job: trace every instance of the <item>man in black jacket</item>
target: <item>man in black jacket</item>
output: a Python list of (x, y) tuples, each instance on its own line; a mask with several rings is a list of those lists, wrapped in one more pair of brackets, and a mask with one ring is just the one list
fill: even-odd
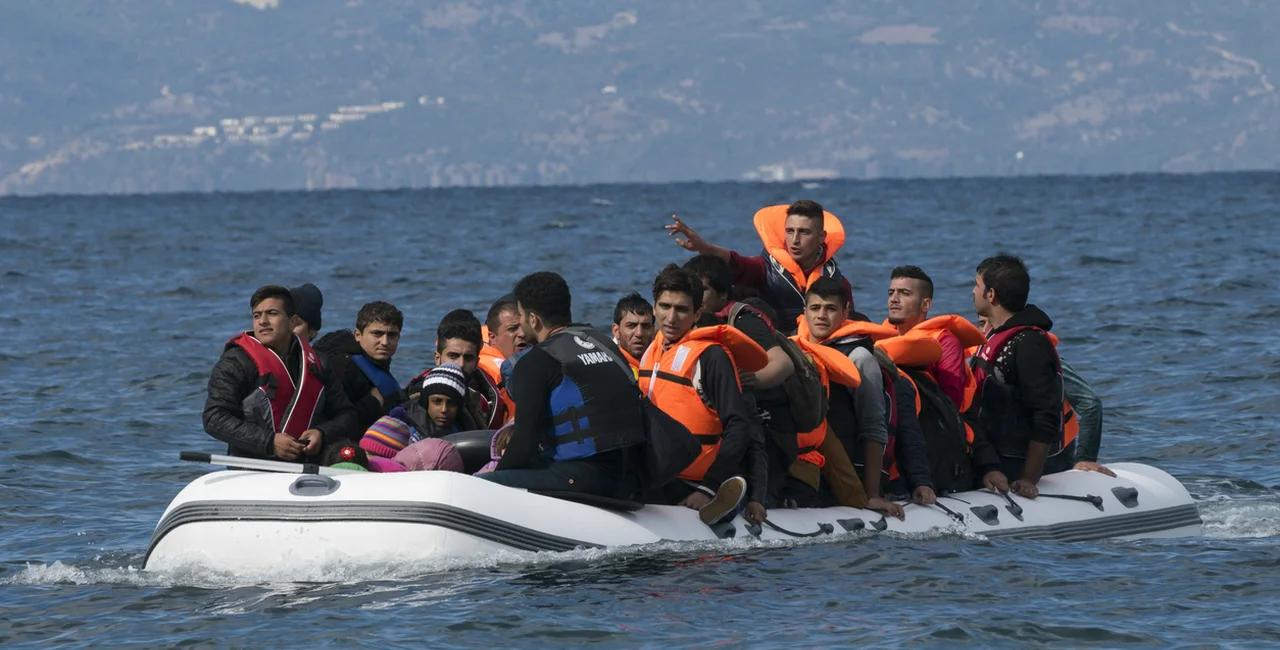
[(539, 491), (581, 492), (609, 498), (631, 499), (638, 486), (639, 448), (645, 440), (640, 397), (626, 362), (608, 336), (587, 326), (571, 325), (571, 294), (563, 278), (552, 272), (538, 272), (523, 278), (513, 287), (525, 340), (535, 343), (514, 365), (511, 394), (518, 406), (510, 439), (495, 470), (480, 477), (503, 485)]
[(407, 399), (390, 370), (391, 361), (398, 348), (404, 315), (396, 307), (386, 302), (376, 301), (364, 305), (358, 312), (354, 330), (338, 330), (325, 335), (315, 342), (315, 349), (327, 369), (341, 380), (347, 398), (355, 408), (357, 424), (362, 432), (393, 408)]
[(307, 342), (293, 333), (291, 324), (295, 309), (289, 289), (272, 285), (257, 289), (250, 301), (253, 329), (229, 340), (211, 373), (202, 424), (209, 435), (228, 444), (229, 455), (287, 460), (314, 460), (325, 444), (360, 435), (353, 408), (343, 392), (340, 382), (320, 365), (318, 357)]
[[(1039, 494), (1036, 485), (1042, 475), (1071, 469), (1073, 444), (1064, 440), (1063, 417), (1063, 389), (1061, 365), (1048, 331), (1052, 328), (1052, 320), (1036, 306), (1027, 303), (1030, 281), (1026, 265), (1013, 255), (998, 255), (986, 259), (977, 266), (973, 292), (975, 311), (993, 326), (987, 341), (972, 358), (972, 364), (979, 391), (968, 415), (981, 425), (992, 448), (984, 455), (997, 454), (1005, 478), (1015, 478), (1008, 487), (1024, 497), (1033, 498)], [(988, 478), (985, 482), (990, 490), (1004, 487)]]

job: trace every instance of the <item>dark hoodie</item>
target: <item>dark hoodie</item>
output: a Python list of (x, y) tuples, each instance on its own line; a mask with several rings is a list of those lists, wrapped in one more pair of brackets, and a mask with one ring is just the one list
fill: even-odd
[[(1063, 404), (1062, 381), (1057, 354), (1052, 342), (1044, 333), (1029, 329), (1016, 333), (994, 360), (994, 375), (1008, 390), (1001, 391), (983, 387), (982, 400), (975, 400), (974, 408), (979, 409), (979, 419), (990, 442), (1001, 456), (1024, 458), (1030, 441), (1042, 442), (1054, 446), (1061, 438)], [(1052, 320), (1036, 306), (1028, 304), (1024, 309), (1014, 314), (1000, 327), (993, 330), (988, 337), (1018, 326), (1032, 326), (1048, 332), (1052, 327)]]
[[(316, 340), (312, 347), (321, 358), (322, 365), (341, 381), (345, 394), (355, 409), (361, 433), (391, 409), (403, 401), (402, 397), (384, 395), (383, 403), (379, 404), (371, 393), (375, 385), (351, 359), (351, 355), (363, 355), (364, 352), (351, 331), (343, 329), (331, 332)], [(377, 366), (389, 372), (390, 362), (381, 362), (369, 359)]]

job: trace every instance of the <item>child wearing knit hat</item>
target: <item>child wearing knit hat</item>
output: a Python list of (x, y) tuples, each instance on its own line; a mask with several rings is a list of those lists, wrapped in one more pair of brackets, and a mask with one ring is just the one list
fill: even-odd
[(376, 472), (405, 471), (404, 467), (391, 459), (409, 445), (411, 436), (409, 424), (389, 416), (383, 416), (372, 424), (362, 438), (359, 445), (368, 455), (369, 470)]
[(456, 422), (459, 410), (468, 391), (465, 374), (459, 364), (447, 363), (430, 370), (423, 379), (420, 399), (427, 411), (427, 422), (422, 423), (430, 429), (423, 432), (425, 436), (433, 438), (457, 432)]

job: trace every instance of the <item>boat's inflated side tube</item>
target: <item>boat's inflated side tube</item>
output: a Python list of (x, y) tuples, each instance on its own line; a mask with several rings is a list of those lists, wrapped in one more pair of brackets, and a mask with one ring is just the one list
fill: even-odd
[(441, 438), (453, 444), (462, 457), (464, 467), (466, 474), (474, 474), (491, 460), (491, 451), (490, 447), (495, 431), (486, 429), (481, 429), (449, 434)]

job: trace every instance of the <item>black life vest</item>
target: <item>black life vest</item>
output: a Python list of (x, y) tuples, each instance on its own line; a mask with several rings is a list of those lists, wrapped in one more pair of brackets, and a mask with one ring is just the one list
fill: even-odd
[(971, 434), (965, 425), (956, 406), (942, 391), (931, 375), (923, 368), (900, 368), (912, 381), (920, 398), (918, 418), (927, 447), (930, 469), (930, 478), (938, 494), (965, 491), (971, 488), (974, 484), (971, 457)]
[(551, 427), (546, 433), (543, 455), (553, 461), (575, 460), (622, 448), (644, 444), (645, 434), (640, 394), (629, 365), (607, 342), (608, 338), (599, 332), (583, 327), (570, 327), (537, 344), (560, 363), (564, 379), (550, 394)]
[[(1002, 370), (1006, 351), (1013, 349), (1009, 346), (1021, 335), (1044, 336), (1051, 342), (1055, 341), (1048, 332), (1036, 326), (1015, 326), (994, 333), (969, 361), (977, 386), (974, 402), (979, 406), (978, 419), (1000, 456), (1023, 458), (1026, 452), (1025, 424), (1020, 422), (1020, 401), (1016, 387), (1005, 381)], [(1054, 346), (1055, 368), (1060, 398), (1064, 404), (1059, 420), (1059, 438), (1049, 450), (1049, 458), (1056, 462), (1046, 463), (1046, 467), (1063, 466), (1074, 454), (1078, 425), (1074, 418), (1074, 412), (1066, 401), (1060, 360)]]
[[(798, 286), (795, 279), (787, 269), (769, 254), (767, 250), (762, 253), (766, 269), (766, 283), (761, 297), (777, 312), (778, 319), (776, 324), (777, 330), (787, 335), (792, 335), (797, 331), (799, 317), (803, 314), (805, 307), (804, 289)], [(842, 282), (843, 278), (836, 261), (833, 257), (822, 266), (822, 276), (831, 278)]]

